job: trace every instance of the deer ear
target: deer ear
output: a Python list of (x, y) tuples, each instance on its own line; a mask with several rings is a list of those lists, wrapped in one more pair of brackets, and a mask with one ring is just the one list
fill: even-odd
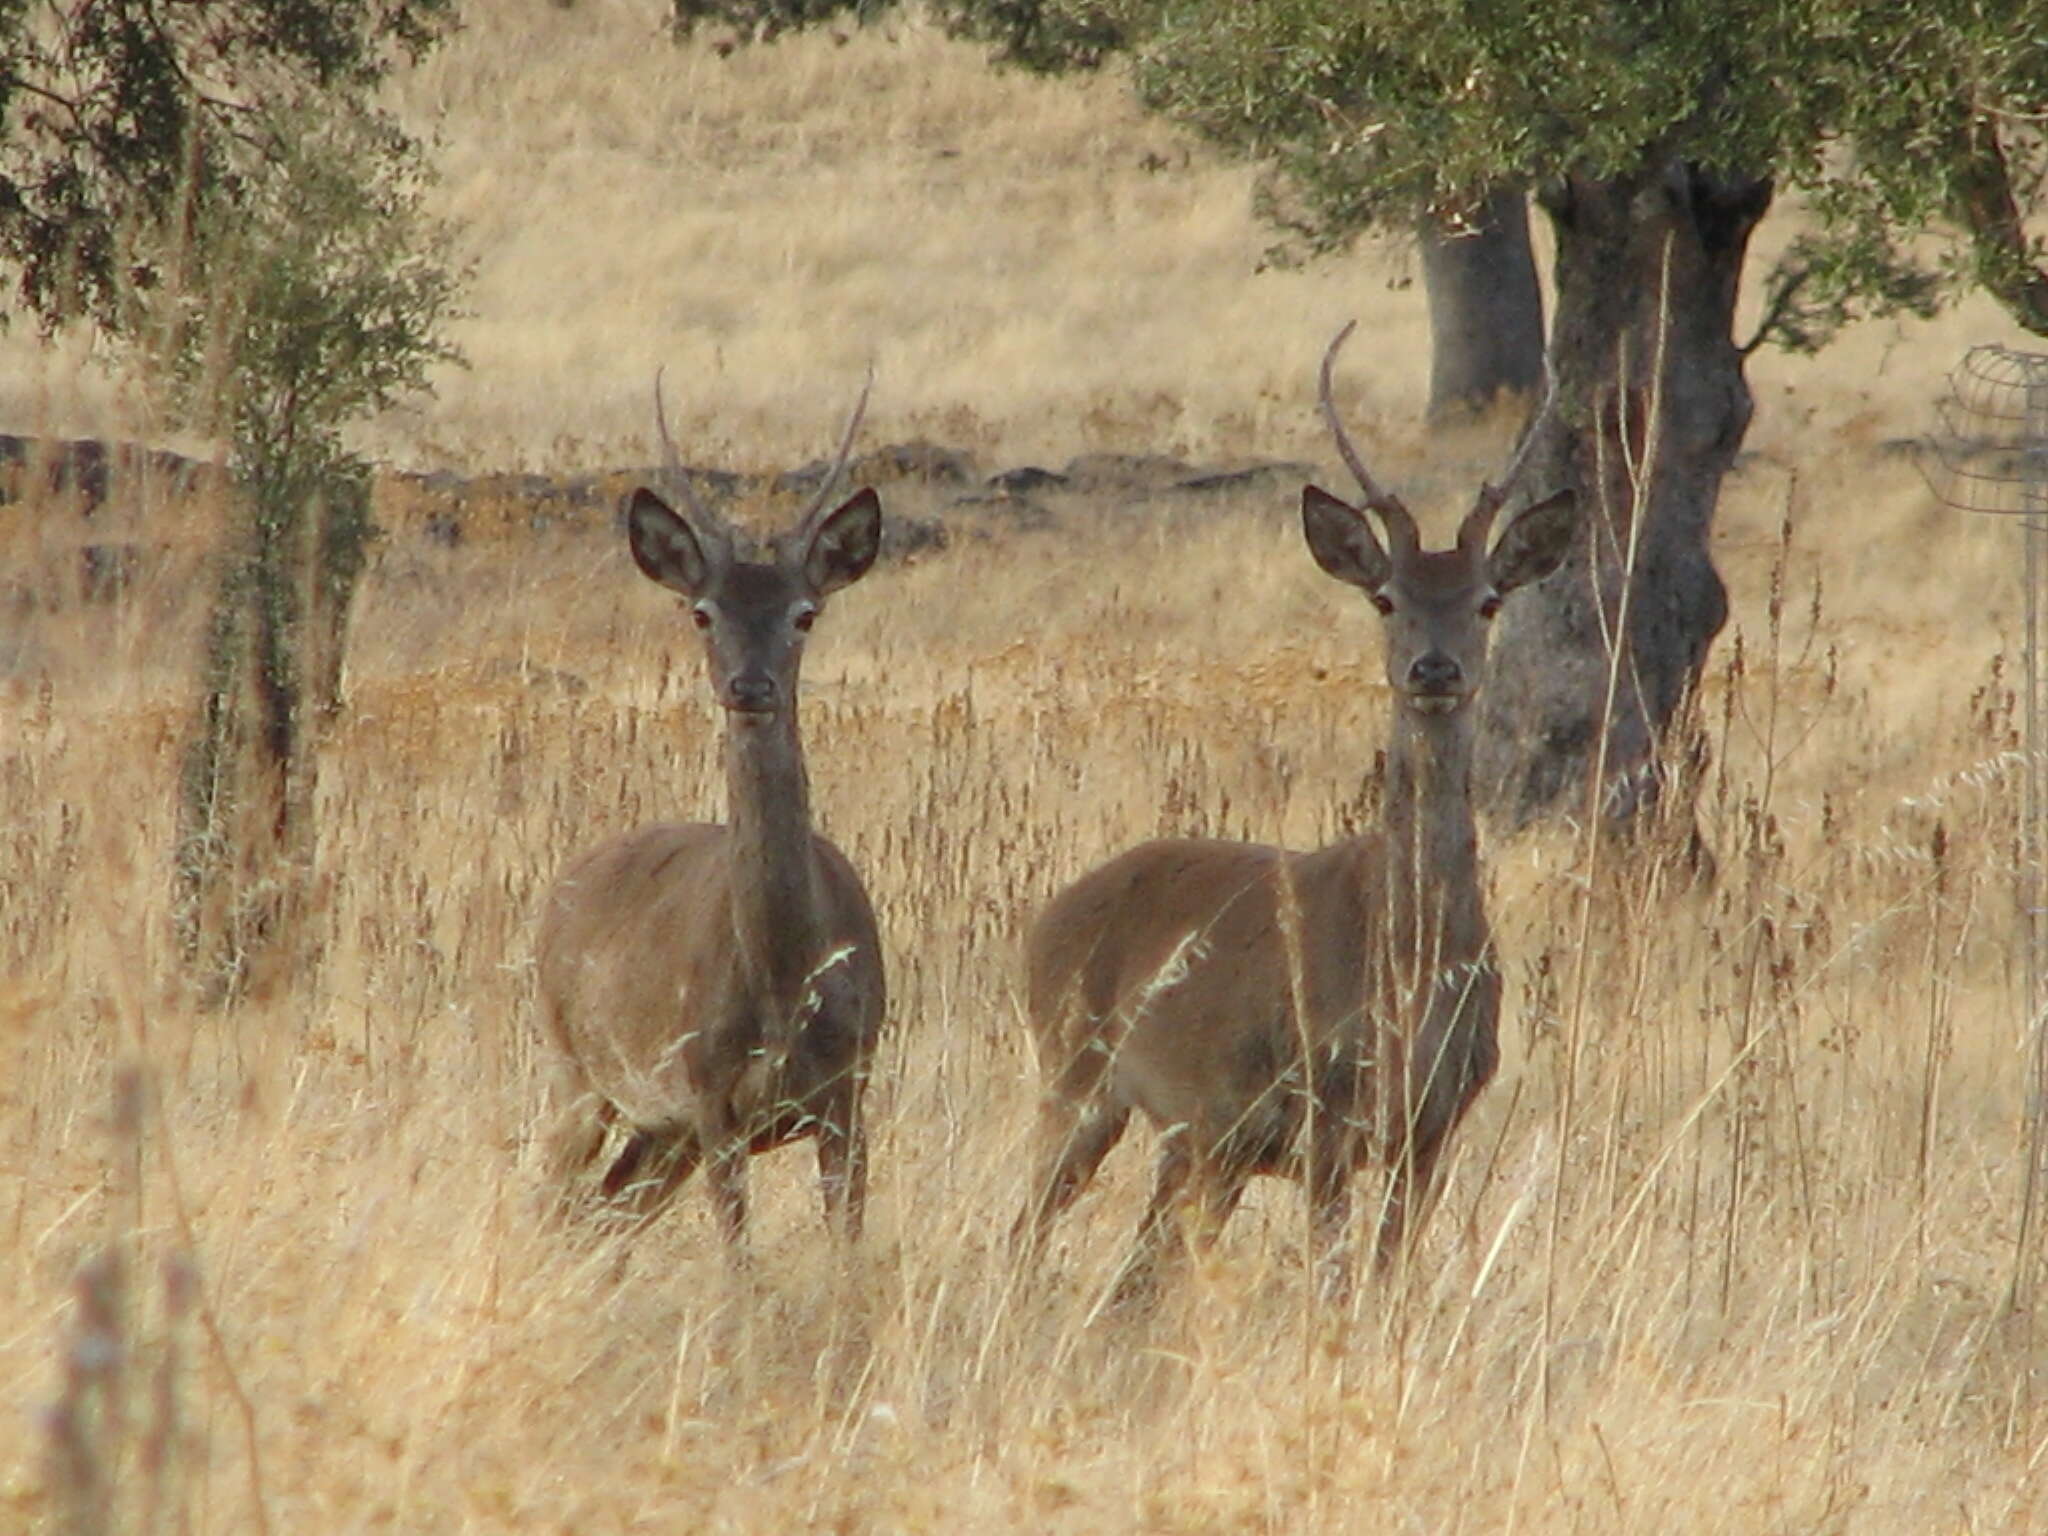
[(881, 512), (878, 495), (872, 488), (864, 488), (814, 524), (800, 549), (799, 564), (803, 578), (817, 596), (825, 596), (857, 581), (871, 569), (879, 552), (881, 537)]
[(1489, 557), (1489, 575), (1494, 588), (1502, 594), (1546, 578), (1559, 568), (1569, 550), (1576, 524), (1575, 493), (1568, 488), (1522, 510), (1507, 526)]
[(1370, 592), (1383, 587), (1392, 575), (1391, 561), (1363, 511), (1312, 484), (1304, 486), (1302, 494), (1302, 520), (1305, 539), (1318, 565), (1329, 575)]
[(687, 597), (701, 596), (710, 584), (711, 563), (705, 542), (684, 518), (653, 492), (643, 487), (635, 490), (628, 499), (626, 513), (630, 549), (638, 566), (648, 578)]

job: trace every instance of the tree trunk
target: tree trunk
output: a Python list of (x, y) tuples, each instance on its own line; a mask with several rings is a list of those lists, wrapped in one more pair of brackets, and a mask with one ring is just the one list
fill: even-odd
[(347, 620), (370, 534), (367, 476), (357, 464), (326, 465), (318, 478), (274, 464), (242, 482), (206, 637), (199, 712), (186, 746), (181, 783), (173, 904), (183, 953), (209, 1005), (235, 1000), (274, 974), (289, 978), (317, 954), (305, 921), (313, 855), (319, 745), (338, 711)]
[[(1773, 194), (1768, 180), (1719, 178), (1680, 164), (1624, 178), (1574, 180), (1547, 190), (1542, 201), (1556, 233), (1555, 407), (1532, 447), (1525, 482), (1539, 492), (1570, 484), (1580, 493), (1580, 533), (1565, 568), (1503, 612), (1485, 701), (1475, 787), (1497, 824), (1515, 828), (1550, 813), (1587, 814), (1592, 775), (1606, 750), (1598, 807), (1607, 818), (1636, 825), (1666, 799), (1677, 744), (1668, 740), (1728, 612), (1725, 591), (1708, 544), (1720, 485), (1745, 436), (1753, 405), (1731, 329), (1746, 247)], [(1690, 828), (1688, 803), (1666, 807)]]
[(1469, 220), (1453, 225), (1434, 219), (1425, 220), (1418, 230), (1431, 327), (1432, 355), (1429, 413), (1431, 420), (1488, 409), (1501, 392), (1533, 392), (1542, 383), (1544, 346), (1542, 298), (1530, 242), (1526, 196), (1516, 187), (1494, 191)]

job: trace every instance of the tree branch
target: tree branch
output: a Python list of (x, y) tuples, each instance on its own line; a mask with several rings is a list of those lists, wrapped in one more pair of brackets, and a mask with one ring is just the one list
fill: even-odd
[(2033, 249), (2013, 187), (2005, 152), (1998, 138), (1995, 115), (1973, 105), (1962, 112), (1951, 143), (1953, 179), (1950, 195), (1953, 215), (1972, 237), (1978, 279), (2029, 332), (2048, 336), (2048, 274), (2033, 262)]
[(1737, 346), (1739, 355), (1747, 359), (1784, 326), (1793, 309), (1798, 293), (1812, 275), (1811, 266), (1801, 266), (1775, 285), (1766, 310), (1749, 340)]

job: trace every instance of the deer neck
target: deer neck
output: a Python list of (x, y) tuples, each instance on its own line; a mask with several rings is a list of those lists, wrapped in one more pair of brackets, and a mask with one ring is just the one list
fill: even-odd
[(808, 782), (794, 710), (758, 717), (730, 716), (725, 739), (732, 868), (732, 922), (741, 963), (755, 989), (785, 1013), (799, 1001), (819, 958), (821, 926), (819, 880), (810, 816)]
[(1424, 716), (1397, 705), (1387, 767), (1383, 819), (1391, 937), (1397, 958), (1411, 957), (1422, 970), (1433, 971), (1478, 958), (1488, 942), (1478, 866), (1477, 826), (1469, 791), (1475, 715), (1469, 706), (1447, 715)]

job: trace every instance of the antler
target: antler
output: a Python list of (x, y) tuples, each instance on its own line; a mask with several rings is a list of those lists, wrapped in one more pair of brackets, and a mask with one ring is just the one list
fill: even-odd
[(798, 529), (806, 527), (823, 512), (850, 456), (851, 449), (862, 421), (874, 378), (874, 371), (871, 363), (864, 386), (842, 436), (835, 459), (820, 483), (813, 499), (797, 522)]
[(1322, 361), (1319, 378), (1319, 407), (1342, 459), (1360, 485), (1368, 507), (1379, 515), (1393, 540), (1412, 554), (1419, 546), (1419, 537), (1413, 517), (1398, 498), (1383, 490), (1373, 478), (1345, 430), (1335, 409), (1332, 392), (1333, 365), (1337, 353), (1357, 325), (1355, 318), (1343, 326), (1330, 343)]
[(700, 538), (709, 538), (717, 543), (723, 553), (729, 557), (732, 549), (731, 529), (724, 519), (712, 511), (697, 497), (688, 472), (683, 464), (668, 428), (662, 391), (662, 382), (665, 368), (658, 366), (654, 382), (654, 399), (657, 427), (664, 453), (664, 470), (672, 490), (683, 501)]
[(1485, 483), (1459, 529), (1458, 548), (1484, 554), (1493, 521), (1526, 464), (1531, 450), (1554, 406), (1556, 397), (1556, 376), (1547, 356), (1545, 362), (1545, 392), (1537, 410), (1530, 420), (1500, 480)]

